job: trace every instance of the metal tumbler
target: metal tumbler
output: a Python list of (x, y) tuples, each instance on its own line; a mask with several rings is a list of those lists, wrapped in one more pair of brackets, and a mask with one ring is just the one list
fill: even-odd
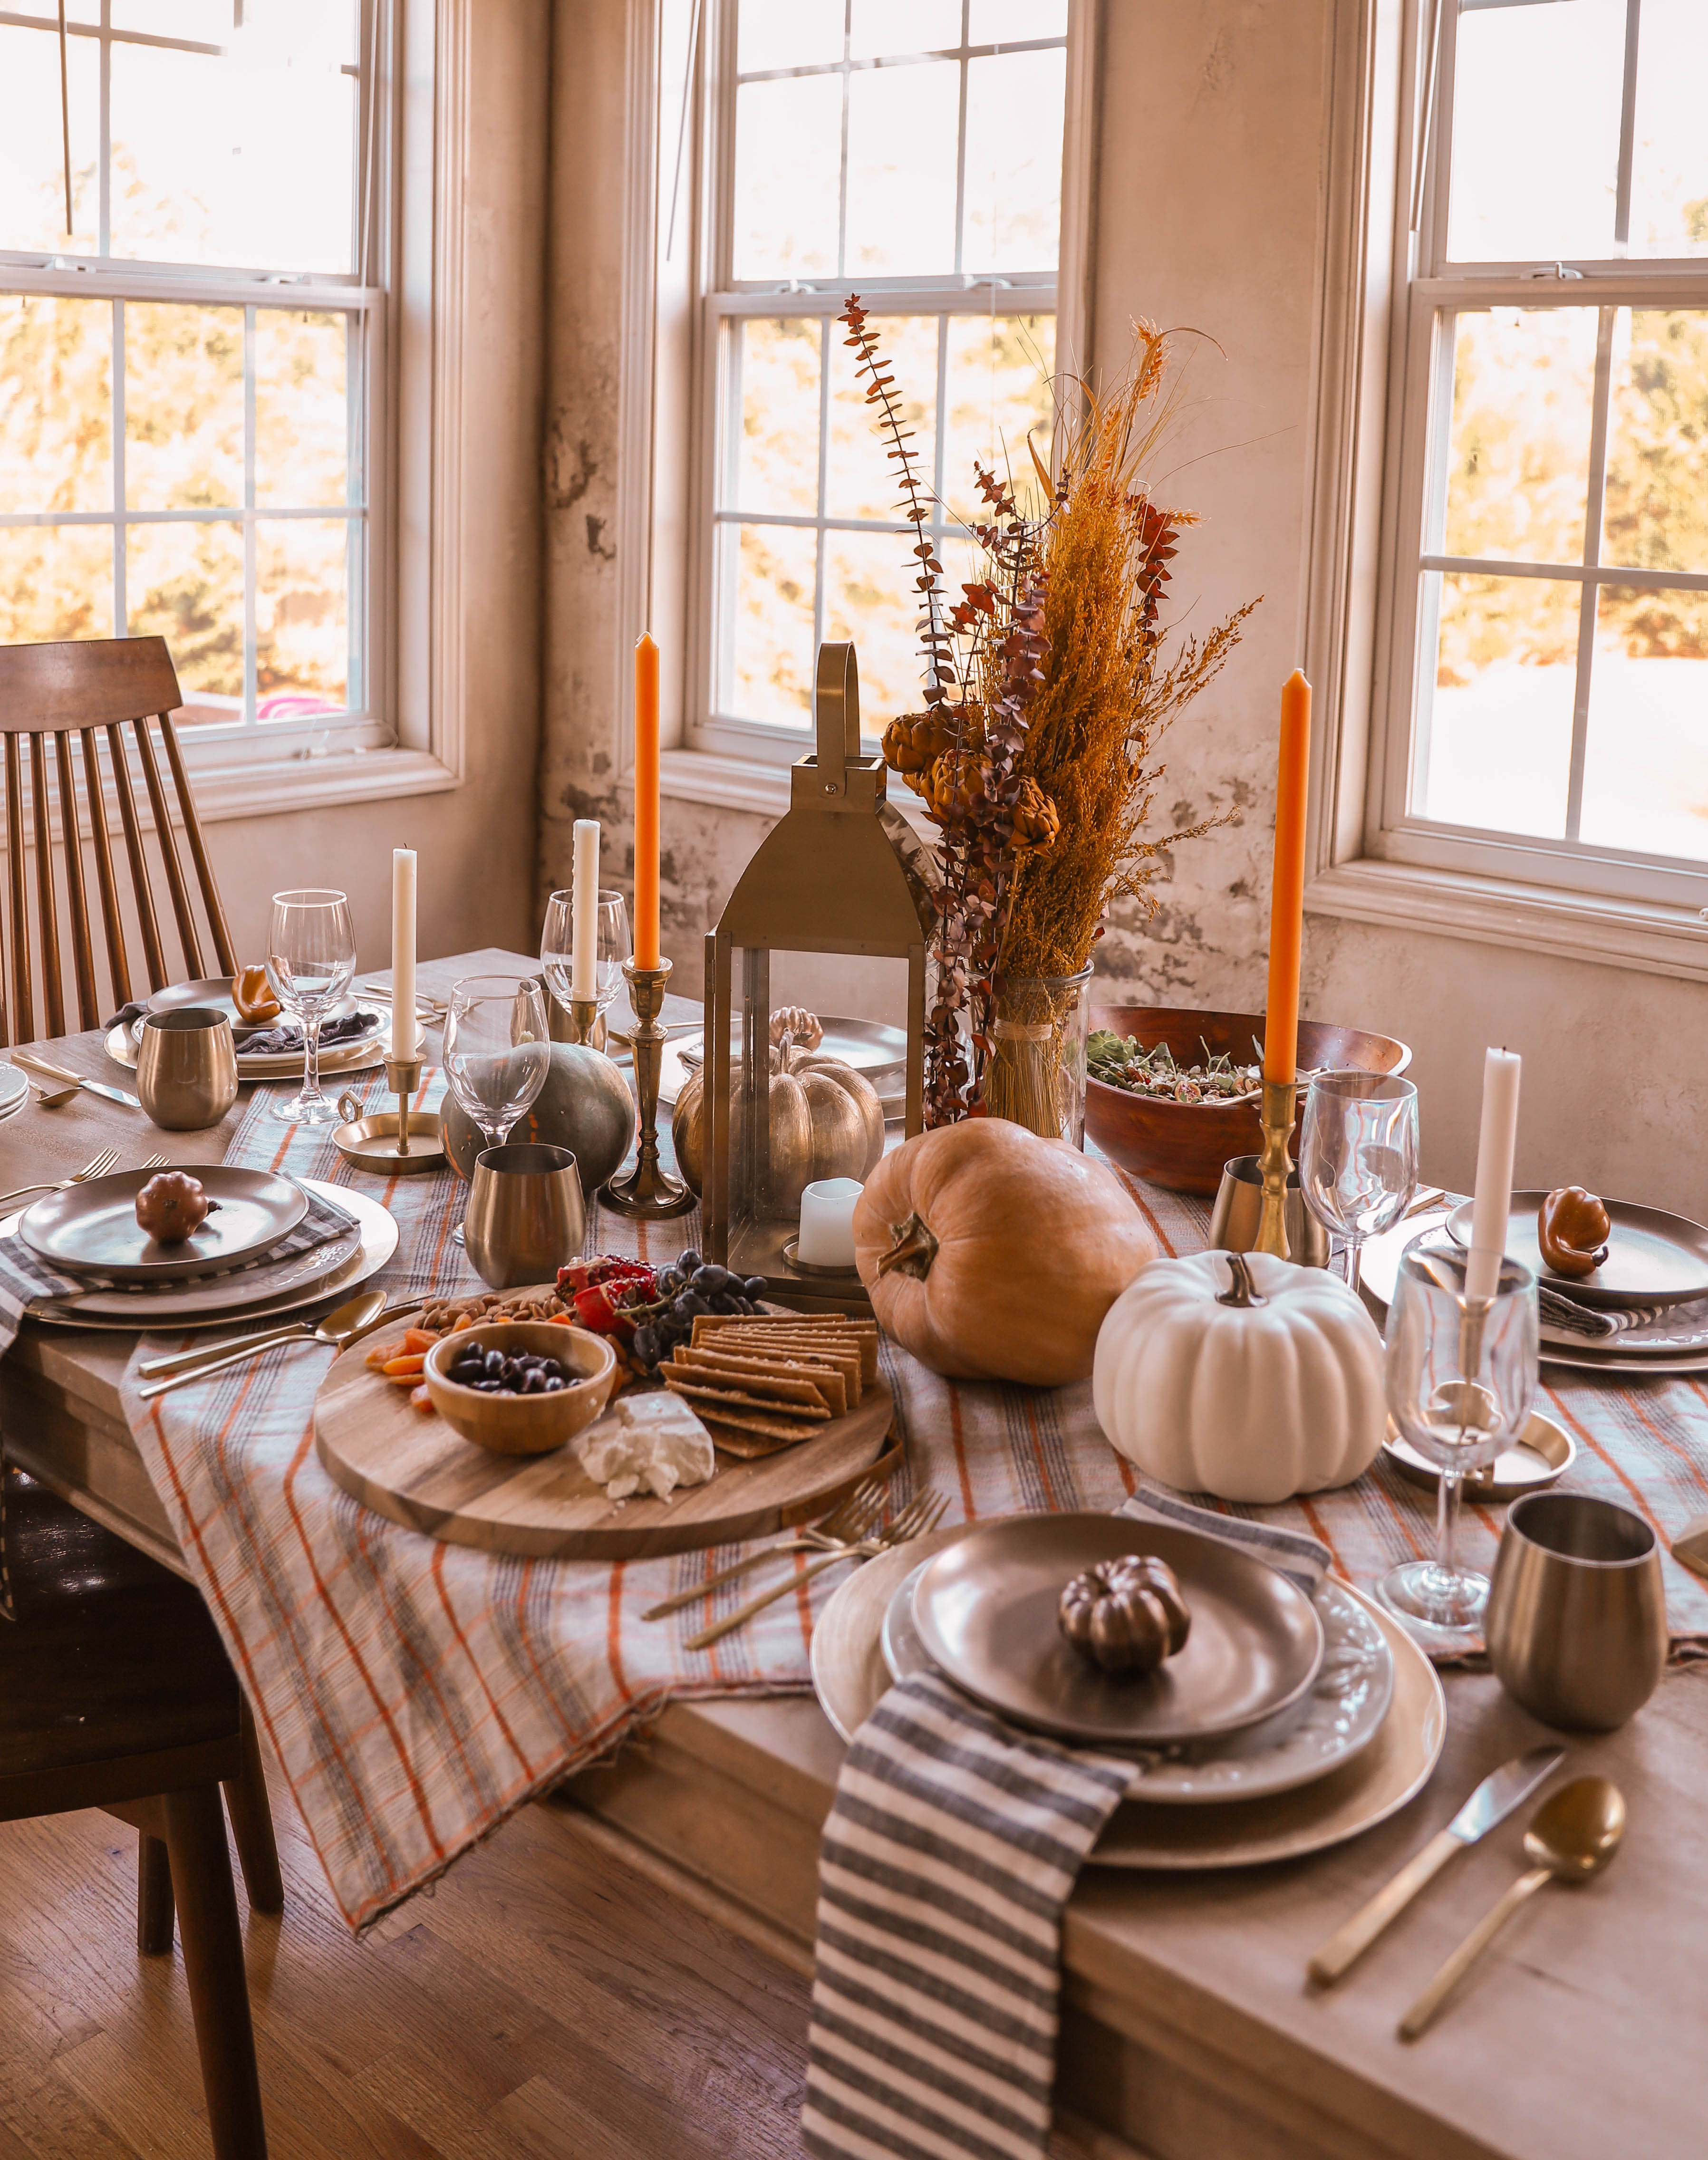
[[(1209, 1245), (1215, 1250), (1244, 1253), (1255, 1249), (1261, 1216), (1262, 1179), (1258, 1155), (1246, 1155), (1229, 1160), (1224, 1166), (1211, 1217)], [(1326, 1269), (1332, 1254), (1329, 1233), (1308, 1209), (1300, 1190), (1298, 1171), (1290, 1172), (1283, 1211), (1290, 1258), (1298, 1264)]]
[(1669, 1641), (1660, 1550), (1653, 1529), (1633, 1511), (1588, 1495), (1554, 1491), (1529, 1494), (1512, 1503), (1493, 1570), (1484, 1629), (1491, 1664), (1508, 1693), (1537, 1718), (1562, 1729), (1610, 1731), (1627, 1721), (1652, 1695), (1666, 1663)]
[(476, 1157), (464, 1228), (465, 1247), (470, 1260), (487, 1285), (500, 1290), (553, 1282), (558, 1269), (580, 1254), (586, 1228), (585, 1205), (574, 1153), (565, 1148), (538, 1143), (517, 1143), (487, 1149)]
[(153, 1122), (166, 1130), (199, 1130), (218, 1124), (235, 1102), (239, 1087), (231, 1021), (224, 1014), (209, 1008), (186, 1007), (145, 1015), (139, 1034), (137, 1072), (138, 1099)]

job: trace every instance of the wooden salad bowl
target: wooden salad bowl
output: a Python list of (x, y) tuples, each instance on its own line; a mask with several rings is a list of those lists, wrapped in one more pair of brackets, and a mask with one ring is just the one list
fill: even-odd
[[(1125, 1170), (1163, 1188), (1208, 1197), (1217, 1192), (1224, 1164), (1238, 1156), (1258, 1154), (1263, 1144), (1258, 1103), (1191, 1104), (1142, 1097), (1088, 1077), (1086, 1135), (1109, 1158)], [(1254, 1061), (1254, 1038), (1263, 1039), (1264, 1015), (1142, 1005), (1093, 1005), (1089, 1025), (1136, 1039), (1147, 1050), (1165, 1042), (1182, 1068), (1225, 1051), (1238, 1063)], [(1300, 1070), (1320, 1067), (1366, 1070), (1389, 1076), (1404, 1072), (1412, 1055), (1408, 1046), (1384, 1034), (1301, 1020), (1299, 1031)], [(1297, 1160), (1298, 1130), (1296, 1117), (1292, 1151)]]

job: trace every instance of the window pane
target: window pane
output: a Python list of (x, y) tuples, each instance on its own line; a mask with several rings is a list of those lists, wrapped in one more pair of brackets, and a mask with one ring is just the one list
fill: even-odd
[(1698, 311), (1619, 311), (1612, 356), (1602, 560), (1636, 568), (1708, 573), (1708, 314)]
[[(901, 514), (901, 493), (889, 434), (880, 434), (875, 423), (878, 408), (865, 401), (866, 378), (855, 374), (856, 355), (844, 343), (838, 325), (832, 347), (833, 373), (826, 506), (828, 516), (893, 520)], [(872, 321), (906, 428), (914, 431), (908, 445), (916, 455), (920, 479), (927, 495), (934, 489), (938, 317), (873, 317)]]
[(921, 709), (923, 677), (917, 631), (919, 595), (914, 589), (911, 534), (832, 532), (826, 534), (825, 638), (854, 641), (858, 648), (863, 734), (877, 738), (891, 717)]
[(1613, 255), (1627, 0), (1553, 0), (1553, 4), (1496, 7), (1459, 13), (1453, 100), (1449, 253), (1455, 260), (1539, 260)]
[(0, 527), (0, 645), (112, 636), (112, 533), (109, 526)]
[(969, 37), (973, 45), (1066, 36), (1067, 23), (1067, 0), (971, 0)]
[(1053, 271), (1058, 258), (1066, 55), (1059, 49), (973, 60), (968, 64), (963, 268), (973, 273)]
[(959, 0), (853, 0), (849, 57), (861, 59), (958, 48), (960, 44), (961, 12)]
[(1430, 550), (1469, 556), (1576, 563), (1582, 559), (1598, 313), (1592, 309), (1461, 313), (1455, 327), (1455, 377), (1444, 534)]
[(844, 12), (843, 0), (740, 0), (737, 55), (739, 72), (776, 70), (840, 60), (844, 55)]
[(809, 278), (836, 274), (841, 133), (842, 76), (838, 75), (744, 85), (737, 94), (732, 249), (733, 273), (737, 278)]
[(301, 507), (341, 504), (349, 499), (348, 452), (350, 421), (346, 383), (347, 319), (342, 315), (258, 309), (254, 334), (256, 393), (255, 500), (258, 505)]
[(1009, 480), (1019, 500), (1041, 510), (1041, 491), (1026, 444), (1027, 430), (1046, 469), (1049, 464), (1053, 402), (1050, 379), (1054, 366), (1054, 316), (949, 318), (947, 419), (944, 492), (951, 513), (963, 522), (984, 513), (977, 495), (973, 460)]
[(931, 62), (854, 74), (849, 78), (848, 204), (844, 271), (847, 277), (924, 275), (955, 270), (956, 165), (960, 70), (957, 62)]
[(1702, 122), (1702, 91), (1708, 80), (1708, 11), (1700, 0), (1644, 0), (1641, 18), (1634, 138), (1629, 251), (1635, 255), (1681, 256), (1708, 252), (1708, 137)]
[(740, 428), (736, 445), (735, 504), (745, 510), (815, 514), (818, 505), (818, 454), (823, 325), (818, 319), (797, 318), (736, 324), (731, 332), (732, 382), (739, 386)]
[(812, 683), (816, 545), (812, 531), (780, 527), (726, 526), (720, 528), (726, 581), (723, 712), (737, 717), (804, 729), (808, 725)]
[(1605, 588), (1601, 590), (1586, 742), (1581, 838), (1593, 845), (1627, 847), (1643, 853), (1708, 862), (1708, 593)]
[(244, 454), (243, 316), (240, 309), (133, 302), (124, 306), (126, 491), (127, 508), (152, 510), (242, 506)]
[(39, 297), (0, 298), (0, 512), (102, 511), (112, 506), (110, 376), (112, 313), (111, 303)]
[(1565, 836), (1581, 588), (1564, 580), (1425, 574), (1425, 605), (1439, 616), (1434, 683), (1418, 808), (1428, 818), (1493, 830), (1555, 839)]
[(350, 527), (347, 521), (263, 520), (256, 527), (256, 628), (257, 719), (295, 718), (306, 711), (338, 712), (347, 704), (349, 660), (348, 600)]
[(75, 233), (65, 234), (60, 70), (57, 34), (13, 26), (0, 26), (0, 249), (93, 255), (98, 249), (100, 116), (98, 41), (80, 36), (68, 39), (67, 61)]
[(231, 41), (234, 25), (234, 10), (231, 0), (111, 0), (111, 20), (113, 29), (136, 30), (192, 41), (223, 44)]
[(126, 530), (128, 634), (164, 636), (181, 684), (185, 689), (241, 699), (243, 688), (243, 537), (236, 522), (132, 524)]

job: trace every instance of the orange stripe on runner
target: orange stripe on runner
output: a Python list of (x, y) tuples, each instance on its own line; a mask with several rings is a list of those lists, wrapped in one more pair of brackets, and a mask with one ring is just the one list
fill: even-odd
[(1135, 1181), (1124, 1172), (1118, 1170), (1117, 1174), (1160, 1246), (1163, 1253), (1169, 1257), (1177, 1257), (1176, 1249), (1163, 1228), (1157, 1216), (1141, 1192)]
[(1659, 1536), (1662, 1535), (1660, 1525), (1644, 1500), (1641, 1490), (1602, 1445), (1598, 1443), (1586, 1425), (1562, 1402), (1558, 1407), (1581, 1441), (1611, 1472), (1631, 1497), (1637, 1510)]
[(633, 1694), (624, 1675), (620, 1645), (620, 1628), (622, 1586), (625, 1563), (619, 1561), (613, 1565), (608, 1605), (607, 1656), (614, 1681), (625, 1706), (631, 1706), (634, 1700)]
[(976, 1518), (967, 1456), (958, 1388), (952, 1382), (947, 1384), (950, 1408), (950, 1427), (958, 1476), (961, 1488), (964, 1519), (970, 1522)]
[(1044, 1491), (1046, 1509), (1053, 1512), (1057, 1508), (1056, 1497), (1049, 1475), (1039, 1424), (1030, 1391), (1025, 1405), (1025, 1417), (1033, 1451)]
[(1309, 1498), (1300, 1497), (1300, 1504), (1312, 1533), (1327, 1547), (1334, 1570), (1349, 1581), (1350, 1576), (1330, 1531), (1320, 1518), (1317, 1509)]
[(437, 1540), (430, 1571), (445, 1615), (475, 1677), (479, 1680), (494, 1717), (508, 1745), (522, 1765), (525, 1779), (532, 1780), (536, 1773), (531, 1762), (512, 1731), (480, 1666), (453, 1606), (444, 1579), (444, 1563), (448, 1548), (444, 1541)]

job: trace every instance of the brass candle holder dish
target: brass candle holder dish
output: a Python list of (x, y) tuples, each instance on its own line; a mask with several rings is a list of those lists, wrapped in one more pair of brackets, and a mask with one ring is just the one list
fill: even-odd
[(656, 967), (642, 968), (631, 960), (622, 963), (636, 1022), (631, 1032), (639, 1121), (639, 1150), (632, 1170), (610, 1181), (601, 1195), (604, 1203), (630, 1218), (657, 1219), (681, 1215), (696, 1206), (695, 1196), (687, 1186), (664, 1169), (660, 1158), (657, 1124), (662, 1051), (668, 1032), (660, 1017), (672, 963), (662, 958)]
[(397, 1097), (397, 1109), (358, 1118), (351, 1114), (361, 1107), (353, 1095), (347, 1093), (339, 1098), (339, 1107), (347, 1119), (333, 1135), (335, 1145), (354, 1168), (392, 1177), (443, 1168), (446, 1159), (439, 1113), (409, 1109), (410, 1099), (420, 1083), (423, 1060), (417, 1057), (401, 1059), (387, 1058), (385, 1067), (387, 1090)]

